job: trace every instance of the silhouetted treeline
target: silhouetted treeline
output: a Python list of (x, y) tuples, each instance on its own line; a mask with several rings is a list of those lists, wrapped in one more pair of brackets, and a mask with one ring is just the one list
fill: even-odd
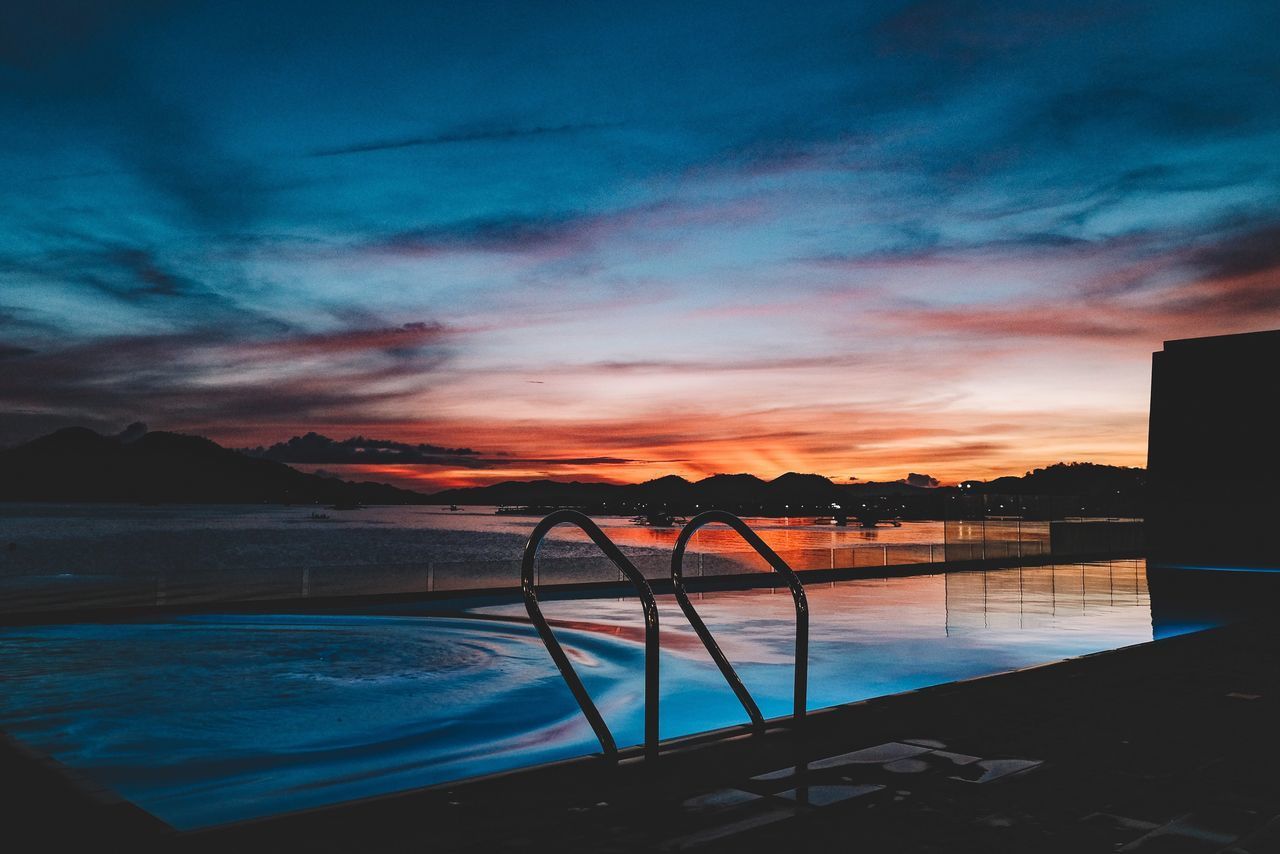
[(1083, 462), (1060, 463), (1031, 471), (1020, 477), (1008, 476), (988, 481), (966, 481), (965, 484), (974, 484), (974, 489), (979, 492), (1007, 494), (1064, 495), (1111, 493), (1140, 494), (1146, 489), (1146, 469), (1105, 465)]
[(921, 476), (903, 481), (838, 484), (817, 474), (787, 473), (769, 482), (749, 474), (716, 475), (694, 482), (673, 475), (633, 485), (549, 481), (510, 481), (483, 487), (446, 490), (430, 497), (434, 503), (520, 506), (540, 511), (569, 506), (600, 514), (628, 514), (660, 509), (671, 513), (688, 514), (708, 509), (721, 509), (748, 515), (838, 515), (835, 506), (852, 516), (867, 508), (906, 519), (940, 519), (955, 515), (956, 503), (972, 504), (976, 495), (1034, 495), (1071, 497), (1052, 505), (1082, 515), (1116, 515), (1121, 505), (1125, 515), (1140, 515), (1145, 486), (1143, 470), (1086, 463), (1058, 464), (1016, 477), (1003, 477), (989, 482), (967, 481), (959, 487), (936, 487), (917, 484), (937, 481)]

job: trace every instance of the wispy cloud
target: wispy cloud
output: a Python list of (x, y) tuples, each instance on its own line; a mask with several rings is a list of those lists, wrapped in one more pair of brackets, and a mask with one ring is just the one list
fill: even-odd
[(459, 128), (434, 134), (415, 135), (386, 139), (371, 140), (344, 145), (314, 149), (309, 154), (314, 157), (329, 157), (421, 147), (480, 142), (502, 142), (549, 136), (571, 135), (616, 128), (616, 123), (567, 123), (547, 126), (482, 126), (467, 128)]
[[(242, 338), (237, 331), (212, 327), (174, 334), (117, 337), (40, 350), (16, 347), (5, 361), (12, 367), (0, 376), (0, 400), (15, 408), (72, 418), (83, 412), (98, 413), (98, 418), (126, 422), (145, 416), (155, 425), (166, 428), (189, 427), (210, 430), (241, 424), (305, 423), (309, 420), (376, 419), (378, 409), (418, 395), (447, 362), (448, 353), (439, 324), (424, 322), (392, 327)], [(310, 356), (324, 357), (318, 364)]]

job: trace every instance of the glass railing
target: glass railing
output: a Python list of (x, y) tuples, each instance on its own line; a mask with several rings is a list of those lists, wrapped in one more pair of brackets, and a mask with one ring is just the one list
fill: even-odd
[[(0, 519), (0, 613), (11, 613), (242, 601), (493, 590), (518, 586), (520, 546), (536, 518), (501, 519), (502, 530), (482, 529), (488, 554), (510, 553), (510, 558), (492, 559), (465, 553), (477, 528), (495, 524), (481, 515), (463, 522), (474, 530), (454, 532), (439, 525), (454, 524), (455, 516), (377, 517), (373, 508), (357, 524), (308, 527), (293, 520), (246, 519), (240, 511), (193, 510), (174, 523), (171, 514), (163, 530), (149, 534), (138, 509), (130, 508), (100, 532), (49, 526), (50, 509)], [(900, 526), (871, 529), (833, 526), (811, 518), (748, 520), (787, 563), (797, 571), (891, 567), (972, 561), (1139, 553), (1142, 547), (1140, 519), (1065, 514), (1083, 505), (1067, 500), (980, 496), (981, 501), (957, 502), (955, 517), (942, 522), (903, 522)], [(537, 564), (539, 585), (583, 584), (619, 581), (616, 567), (596, 554), (583, 554), (570, 536), (547, 544)], [(684, 566), (689, 579), (771, 571), (760, 556), (706, 530), (692, 544)], [(639, 529), (624, 519), (605, 519), (605, 529), (648, 579), (669, 578), (671, 542), (679, 529)], [(423, 519), (434, 525), (431, 542), (413, 540)], [(458, 542), (440, 544), (442, 530)], [(387, 557), (418, 554), (421, 559), (406, 560)]]

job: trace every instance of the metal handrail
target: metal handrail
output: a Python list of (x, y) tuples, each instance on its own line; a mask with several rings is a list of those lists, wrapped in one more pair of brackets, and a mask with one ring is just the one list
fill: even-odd
[(808, 655), (808, 607), (803, 585), (793, 570), (740, 518), (725, 511), (712, 510), (701, 513), (688, 522), (677, 538), (672, 556), (671, 573), (674, 594), (682, 610), (747, 713), (757, 731), (763, 729), (764, 719), (757, 705), (692, 604), (683, 584), (683, 560), (688, 542), (697, 530), (708, 524), (722, 523), (732, 528), (786, 580), (794, 601), (796, 617), (795, 668), (793, 696), (793, 718), (798, 726), (806, 714)]
[(541, 542), (550, 530), (561, 524), (573, 524), (582, 529), (636, 588), (642, 603), (645, 622), (645, 671), (644, 750), (647, 759), (656, 759), (658, 751), (659, 731), (659, 628), (657, 607), (650, 586), (641, 573), (589, 517), (575, 510), (559, 510), (548, 515), (533, 529), (524, 551), (521, 572), (521, 585), (527, 611), (542, 640), (596, 735), (605, 754), (616, 760), (618, 751), (611, 733), (560, 644), (554, 636), (538, 604), (534, 573), (536, 553)]

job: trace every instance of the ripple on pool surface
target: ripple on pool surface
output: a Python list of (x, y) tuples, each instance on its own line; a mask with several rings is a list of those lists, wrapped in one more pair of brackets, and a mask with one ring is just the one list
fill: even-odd
[[(184, 827), (299, 808), (412, 787), (591, 751), (595, 742), (535, 634), (529, 626), (489, 621), (382, 617), (252, 617), (186, 617), (169, 622), (39, 627), (6, 631), (0, 649), (0, 668), (6, 683), (3, 716), (5, 729), (91, 775), (174, 824)], [(640, 652), (630, 644), (585, 632), (561, 631), (606, 710), (627, 702), (626, 671)]]
[[(192, 616), (159, 622), (0, 628), (0, 727), (121, 793), (175, 826), (189, 828), (339, 802), (598, 751), (597, 742), (531, 626), (508, 620), (522, 616), (522, 605), (480, 608), (491, 619), (376, 616)], [(811, 586), (810, 709), (1010, 669), (1152, 639), (1151, 611), (1141, 562), (1003, 570)], [(635, 599), (544, 602), (562, 642), (621, 746), (639, 742), (643, 730), (642, 627)], [(763, 590), (701, 597), (696, 604), (767, 717), (790, 710), (794, 628), (791, 597)], [(661, 731), (664, 738), (745, 722), (745, 715), (670, 598), (659, 597), (662, 630)]]

